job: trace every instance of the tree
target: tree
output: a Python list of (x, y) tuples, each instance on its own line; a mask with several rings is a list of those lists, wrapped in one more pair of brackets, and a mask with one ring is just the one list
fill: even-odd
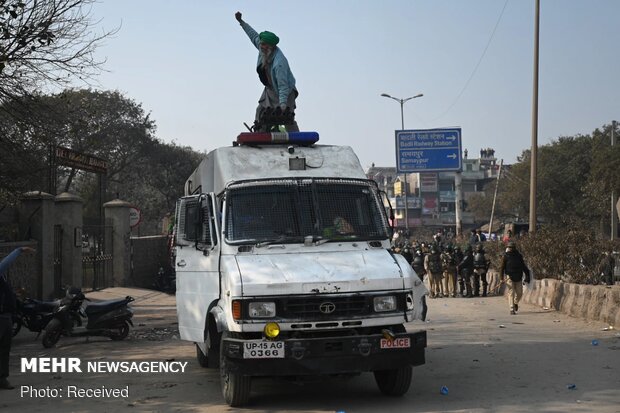
[(104, 31), (98, 34), (94, 32), (95, 23), (90, 16), (90, 8), (96, 0), (0, 0), (0, 102), (34, 92), (45, 85), (63, 86), (78, 79), (87, 82), (100, 72), (104, 61), (95, 60), (94, 52), (101, 41), (117, 31)]
[[(568, 227), (580, 226), (599, 227), (609, 214), (609, 196), (612, 189), (620, 193), (620, 146), (610, 147), (611, 125), (606, 125), (601, 130), (597, 129), (590, 135), (581, 135), (560, 137), (549, 144), (539, 147), (537, 204), (539, 218), (552, 225)], [(500, 183), (500, 195), (498, 201), (504, 211), (512, 210), (515, 216), (526, 217), (529, 210), (529, 189), (530, 151), (526, 149), (518, 159), (518, 162), (507, 169)]]

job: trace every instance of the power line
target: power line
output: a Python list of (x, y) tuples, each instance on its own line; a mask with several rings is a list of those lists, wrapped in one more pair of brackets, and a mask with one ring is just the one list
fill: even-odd
[(488, 49), (495, 34), (497, 28), (501, 20), (509, 0), (506, 0), (502, 9), (487, 43), (479, 59), (470, 76), (463, 87), (460, 92), (452, 103), (442, 114), (435, 118), (430, 120), (429, 122), (433, 122), (441, 118), (445, 115), (454, 107), (461, 97), (467, 88), (469, 84), (473, 78), (479, 67)]

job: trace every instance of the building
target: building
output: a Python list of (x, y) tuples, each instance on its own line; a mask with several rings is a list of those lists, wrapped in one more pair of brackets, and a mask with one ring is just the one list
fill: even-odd
[[(456, 195), (455, 180), (456, 172), (407, 173), (407, 193), (406, 197), (408, 206), (407, 213), (409, 228), (413, 228), (422, 226), (435, 228), (456, 226)], [(493, 148), (481, 149), (479, 158), (468, 158), (468, 151), (464, 150), (462, 162), (463, 168), (461, 175), (462, 179), (462, 196), (464, 203), (461, 215), (462, 227), (476, 227), (473, 213), (467, 211), (467, 201), (475, 194), (484, 194), (484, 188), (486, 184), (497, 178), (499, 168)], [(376, 181), (379, 187), (387, 193), (390, 203), (395, 211), (395, 227), (405, 228), (405, 195), (404, 174), (396, 174), (396, 167), (378, 167), (373, 164), (367, 171), (368, 178)]]

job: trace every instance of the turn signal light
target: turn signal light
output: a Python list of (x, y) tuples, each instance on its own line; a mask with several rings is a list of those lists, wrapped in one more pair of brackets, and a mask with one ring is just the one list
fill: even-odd
[(241, 301), (235, 299), (232, 303), (232, 311), (233, 319), (236, 320), (240, 320), (242, 317), (241, 305)]

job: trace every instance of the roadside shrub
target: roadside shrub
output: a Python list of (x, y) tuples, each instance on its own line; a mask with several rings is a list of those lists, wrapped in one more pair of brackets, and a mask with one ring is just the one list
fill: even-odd
[[(598, 265), (604, 251), (620, 251), (620, 242), (598, 239), (595, 233), (591, 229), (583, 228), (560, 229), (556, 228), (542, 228), (533, 235), (528, 234), (515, 239), (518, 249), (523, 255), (526, 263), (537, 279), (548, 278), (557, 279), (567, 282), (581, 284), (595, 284), (599, 282), (599, 272)], [(486, 244), (487, 256), (491, 259), (493, 268), (498, 269), (505, 246), (502, 242)]]

